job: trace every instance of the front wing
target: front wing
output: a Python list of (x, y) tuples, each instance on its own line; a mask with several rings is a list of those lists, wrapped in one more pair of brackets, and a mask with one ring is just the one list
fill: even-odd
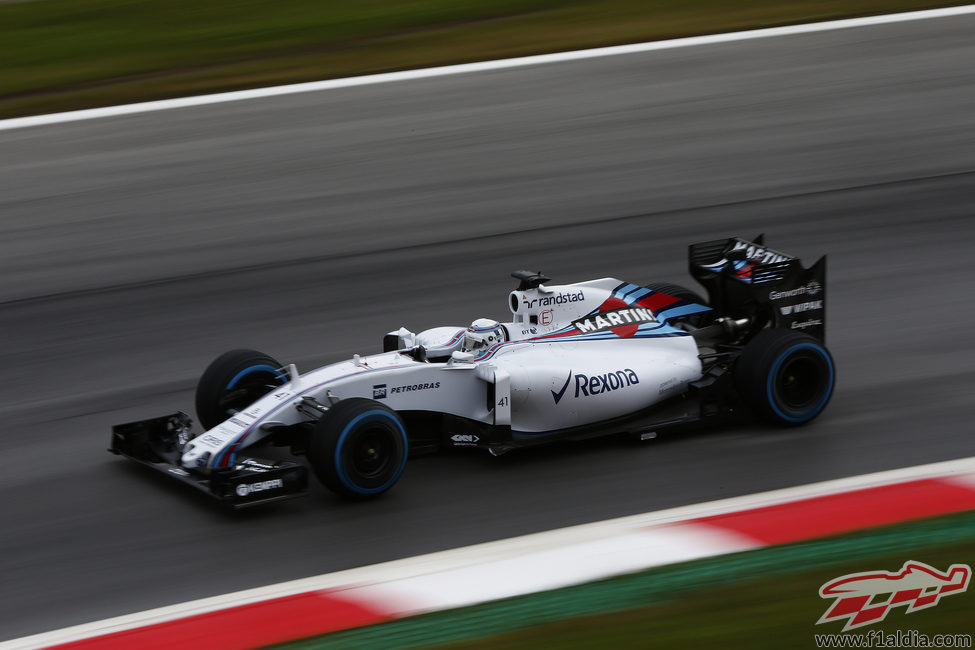
[(303, 465), (290, 461), (275, 461), (252, 458), (239, 459), (235, 467), (213, 471), (208, 474), (197, 473), (180, 466), (178, 461), (182, 444), (188, 437), (192, 421), (185, 413), (179, 412), (171, 415), (114, 426), (112, 430), (110, 452), (127, 457), (192, 487), (236, 509), (301, 496), (307, 493), (307, 470)]

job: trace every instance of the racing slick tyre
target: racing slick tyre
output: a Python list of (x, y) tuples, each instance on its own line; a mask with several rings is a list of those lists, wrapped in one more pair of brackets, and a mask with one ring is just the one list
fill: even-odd
[(348, 398), (333, 405), (315, 426), (308, 452), (308, 460), (320, 482), (331, 491), (346, 498), (361, 499), (377, 496), (391, 488), (399, 478), (405, 466), (408, 450), (407, 433), (402, 421), (395, 411), (376, 401), (363, 398)]
[[(680, 285), (660, 282), (652, 282), (645, 285), (645, 287), (655, 292), (665, 294), (690, 302), (702, 305), (707, 305), (706, 300), (693, 290), (684, 287)], [(695, 327), (703, 327), (712, 323), (714, 319), (714, 313), (710, 311), (705, 313), (693, 314), (687, 316), (670, 319), (670, 322), (675, 323), (685, 322)]]
[(238, 411), (242, 410), (277, 386), (284, 384), (288, 379), (279, 362), (265, 354), (254, 350), (236, 349), (225, 353), (213, 361), (202, 374), (196, 389), (195, 406), (200, 424), (206, 430), (213, 428)]
[(808, 335), (784, 329), (766, 329), (759, 332), (744, 348), (737, 362), (735, 376), (738, 391), (745, 402), (759, 417), (770, 423), (783, 426), (796, 426), (811, 421), (823, 411), (831, 396), (835, 385), (835, 367), (830, 353), (818, 339)]

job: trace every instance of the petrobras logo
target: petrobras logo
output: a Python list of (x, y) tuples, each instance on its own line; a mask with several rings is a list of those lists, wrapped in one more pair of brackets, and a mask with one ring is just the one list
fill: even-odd
[(237, 495), (241, 497), (245, 497), (251, 494), (284, 487), (282, 479), (270, 479), (272, 480), (238, 484), (235, 489)]
[(387, 384), (379, 384), (373, 386), (373, 399), (383, 399), (387, 398), (389, 394), (398, 394), (428, 390), (435, 390), (440, 388), (442, 382), (430, 382), (405, 385), (388, 387)]
[(529, 309), (537, 306), (542, 307), (556, 305), (562, 305), (584, 301), (585, 298), (583, 290), (573, 293), (561, 293), (554, 295), (545, 295), (534, 298), (529, 298), (525, 295), (522, 296), (522, 303)]
[(582, 333), (600, 332), (623, 326), (658, 322), (651, 311), (646, 308), (632, 307), (634, 308), (623, 308), (596, 314), (574, 322), (573, 325)]
[(574, 376), (575, 382), (574, 398), (595, 396), (632, 386), (640, 383), (638, 375), (634, 370), (628, 368), (622, 370), (612, 371), (605, 374), (591, 376), (580, 373), (575, 374), (570, 370), (565, 382), (559, 391), (551, 391), (555, 404), (561, 402)]
[(741, 256), (750, 261), (762, 264), (767, 264), (785, 261), (793, 258), (753, 243), (740, 240), (736, 240), (734, 245), (726, 255), (738, 254), (734, 258)]
[(389, 389), (389, 392), (394, 394), (401, 393), (428, 390), (434, 390), (439, 388), (442, 382), (436, 381), (438, 382), (419, 383), (410, 385), (396, 386)]
[(893, 607), (907, 606), (905, 612), (909, 614), (922, 609), (935, 607), (943, 597), (960, 594), (967, 590), (971, 577), (971, 567), (966, 564), (952, 564), (944, 573), (922, 562), (907, 561), (897, 573), (880, 570), (844, 575), (829, 581), (820, 587), (819, 596), (825, 599), (836, 599), (815, 624), (821, 624), (836, 621), (845, 621), (843, 632), (883, 621)]
[(822, 285), (817, 281), (813, 280), (805, 285), (790, 290), (778, 291), (770, 291), (768, 296), (771, 301), (794, 297), (801, 295), (815, 296), (822, 292)]
[(823, 300), (815, 300), (791, 305), (785, 305), (780, 307), (781, 314), (786, 316), (791, 314), (823, 309)]

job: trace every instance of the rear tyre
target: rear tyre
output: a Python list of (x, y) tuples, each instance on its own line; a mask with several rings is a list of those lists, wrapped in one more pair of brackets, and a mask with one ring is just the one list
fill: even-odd
[(830, 353), (820, 341), (812, 336), (783, 329), (766, 329), (759, 332), (745, 347), (736, 363), (735, 380), (741, 397), (757, 416), (769, 423), (782, 426), (797, 426), (811, 421), (823, 411), (832, 395), (835, 383), (835, 367)]
[[(680, 285), (660, 282), (655, 282), (646, 284), (646, 288), (650, 289), (656, 292), (665, 294), (693, 303), (701, 305), (707, 305), (706, 300), (694, 291)], [(686, 323), (698, 328), (703, 327), (712, 323), (714, 319), (714, 315), (713, 311), (708, 311), (667, 319), (671, 324)]]
[(395, 411), (376, 401), (363, 398), (349, 398), (338, 402), (316, 423), (308, 453), (308, 459), (319, 481), (332, 492), (349, 499), (364, 499), (378, 496), (392, 487), (400, 477), (407, 459), (408, 444), (405, 426)]
[(203, 429), (210, 429), (227, 419), (236, 412), (244, 409), (277, 386), (286, 383), (287, 378), (278, 361), (266, 354), (253, 350), (239, 349), (227, 352), (213, 361), (203, 373), (197, 385), (195, 403), (198, 419)]

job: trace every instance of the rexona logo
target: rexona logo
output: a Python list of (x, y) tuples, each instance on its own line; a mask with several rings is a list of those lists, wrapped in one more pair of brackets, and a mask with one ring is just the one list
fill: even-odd
[(600, 332), (628, 325), (638, 325), (646, 323), (654, 323), (658, 322), (651, 311), (645, 308), (623, 308), (596, 314), (576, 321), (572, 324), (582, 333)]
[(522, 302), (529, 308), (539, 306), (562, 305), (582, 301), (585, 299), (583, 291), (581, 290), (576, 293), (561, 293), (554, 295), (545, 295), (530, 299), (523, 294)]
[(253, 483), (246, 483), (238, 484), (235, 490), (237, 495), (243, 497), (247, 496), (253, 493), (265, 491), (284, 487), (282, 479), (272, 479), (265, 481), (261, 481)]
[(769, 291), (769, 300), (777, 300), (794, 297), (801, 295), (816, 296), (822, 291), (822, 285), (817, 281), (813, 280), (805, 285), (790, 290), (778, 291)]
[(780, 311), (782, 315), (789, 315), (794, 313), (798, 313), (815, 310), (821, 310), (823, 307), (823, 300), (815, 300), (812, 301), (790, 305), (781, 306)]
[(575, 380), (574, 398), (594, 396), (639, 384), (639, 377), (633, 369), (624, 369), (600, 375), (575, 374), (570, 370), (565, 382), (559, 391), (551, 391), (556, 405), (562, 400), (568, 387), (574, 376)]
[(906, 614), (936, 606), (943, 596), (959, 594), (967, 590), (971, 576), (971, 566), (963, 564), (953, 564), (943, 573), (926, 564), (908, 560), (898, 572), (874, 571), (844, 575), (822, 585), (818, 594), (825, 599), (835, 598), (835, 601), (815, 624), (819, 624), (847, 619), (842, 631), (849, 630), (882, 621), (893, 607), (906, 606)]
[(748, 260), (762, 264), (766, 264), (785, 261), (793, 258), (758, 245), (749, 242), (738, 240), (726, 255), (737, 253), (744, 256)]

